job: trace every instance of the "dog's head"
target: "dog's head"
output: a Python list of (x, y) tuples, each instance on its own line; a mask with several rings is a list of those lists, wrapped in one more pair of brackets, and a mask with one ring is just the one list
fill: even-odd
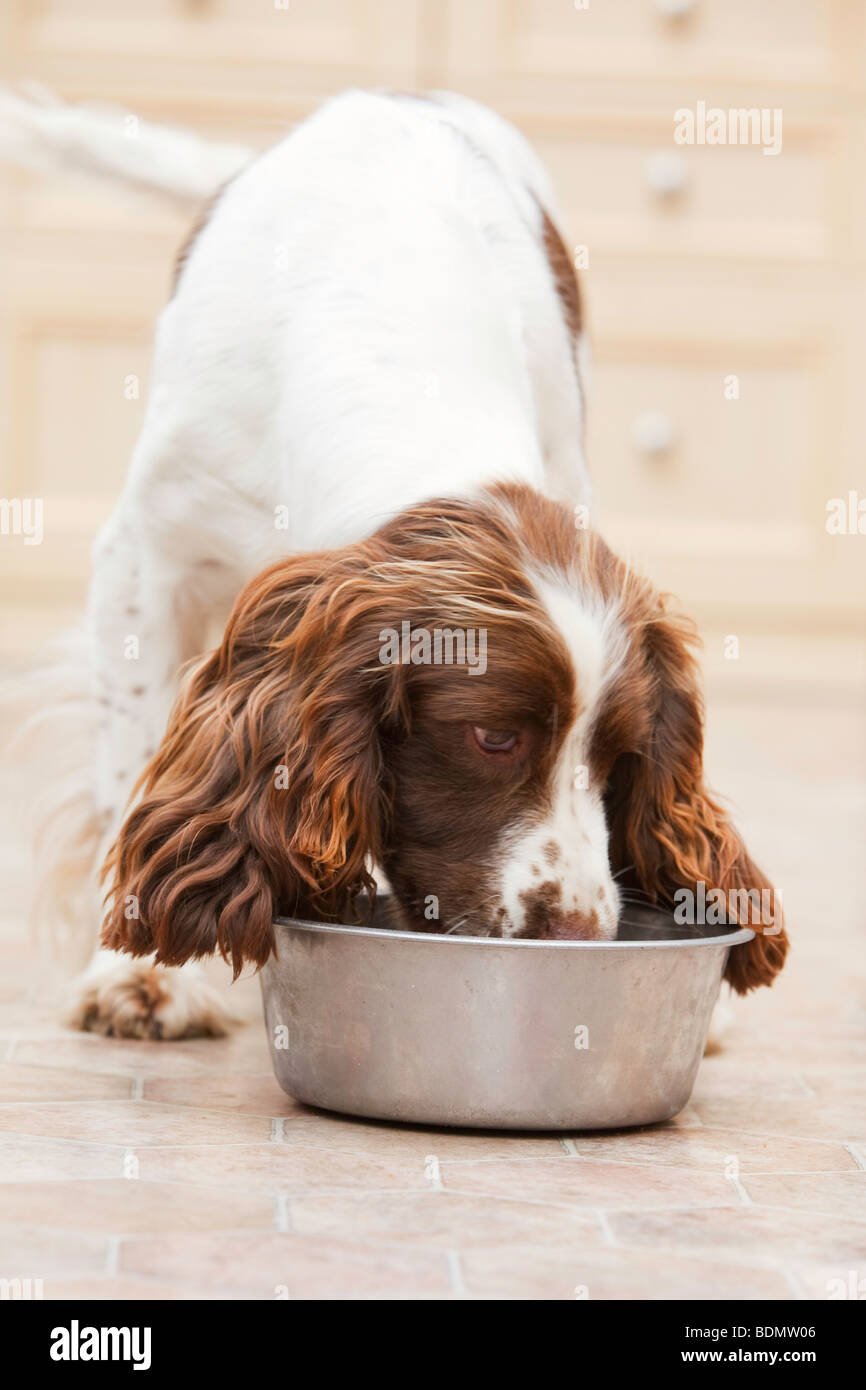
[[(373, 891), (375, 868), (384, 870), (408, 928), (479, 935), (609, 938), (615, 934), (623, 890), (669, 904), (678, 888), (760, 889), (768, 886), (702, 782), (702, 714), (688, 626), (666, 613), (662, 599), (563, 507), (523, 487), (499, 486), (472, 500), (434, 500), (400, 515), (368, 540), (336, 552), (288, 557), (261, 574), (239, 596), (220, 647), (185, 680), (160, 749), (148, 768), (107, 864), (111, 904), (103, 938), (107, 945), (174, 964), (218, 950), (239, 970), (245, 961), (264, 962), (272, 951), (275, 915), (351, 921), (362, 890)], [(783, 962), (786, 942), (777, 921), (750, 946), (733, 952), (728, 976), (741, 991), (769, 981)]]

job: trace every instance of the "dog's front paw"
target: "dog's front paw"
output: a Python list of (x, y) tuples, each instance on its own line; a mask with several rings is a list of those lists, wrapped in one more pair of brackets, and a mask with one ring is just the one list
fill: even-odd
[(72, 1027), (113, 1037), (160, 1040), (224, 1036), (238, 1021), (226, 1007), (213, 987), (205, 982), (196, 967), (171, 968), (155, 965), (151, 959), (138, 959), (110, 952), (99, 952), (94, 962), (74, 986), (72, 1001), (64, 1020)]

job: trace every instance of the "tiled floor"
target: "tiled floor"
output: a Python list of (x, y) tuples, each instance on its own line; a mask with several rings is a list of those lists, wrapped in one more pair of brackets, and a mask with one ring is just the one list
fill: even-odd
[(555, 1136), (433, 1131), (367, 1123), (309, 1111), (283, 1095), (271, 1076), (255, 981), (244, 981), (233, 991), (248, 1022), (231, 1039), (174, 1044), (130, 1043), (74, 1034), (59, 1027), (52, 988), (23, 933), (20, 903), (24, 874), (19, 850), (7, 839), (0, 1003), (0, 1278), (42, 1278), (45, 1297), (198, 1298), (826, 1298), (833, 1279), (866, 1281), (866, 969), (859, 876), (863, 849), (864, 721), (845, 705), (829, 709), (721, 705), (713, 710), (709, 758), (714, 781), (738, 802), (749, 840), (783, 889), (794, 945), (790, 966), (773, 990), (739, 1003), (722, 1053), (705, 1058), (690, 1107), (669, 1125), (643, 1131)]

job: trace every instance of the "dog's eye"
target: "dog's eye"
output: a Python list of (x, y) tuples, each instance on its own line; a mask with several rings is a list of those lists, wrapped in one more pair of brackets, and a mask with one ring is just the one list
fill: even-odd
[(475, 726), (472, 731), (478, 746), (486, 752), (497, 753), (506, 753), (511, 751), (516, 747), (518, 740), (518, 734), (510, 731), (487, 729)]

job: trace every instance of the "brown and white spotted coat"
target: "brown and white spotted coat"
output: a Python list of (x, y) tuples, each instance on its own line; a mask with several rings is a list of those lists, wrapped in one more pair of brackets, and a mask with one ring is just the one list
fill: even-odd
[[(108, 833), (106, 947), (77, 995), (80, 1025), (146, 1037), (217, 1031), (205, 984), (189, 972), (192, 959), (219, 950), (238, 968), (269, 957), (276, 913), (300, 912), (327, 920), (348, 917), (378, 872), (388, 879), (407, 927), (506, 936), (611, 937), (624, 892), (669, 902), (679, 886), (760, 887), (764, 881), (703, 781), (701, 711), (688, 627), (575, 516), (592, 502), (584, 456), (583, 329), (579, 296), (547, 175), (523, 136), (492, 112), (447, 93), (428, 100), (353, 91), (337, 98), (230, 180), (185, 252), (174, 294), (160, 319), (146, 417), (121, 497), (95, 548), (85, 653), (96, 715), (79, 827), (63, 809), (71, 847), (62, 864), (83, 863), (94, 825)], [(382, 631), (469, 628), (486, 632), (486, 668), (380, 660)], [(141, 124), (138, 140), (123, 143), (132, 181), (181, 185), (186, 154), (172, 159), (172, 135)], [(740, 990), (769, 981), (784, 959), (785, 937), (778, 932), (734, 953), (728, 975)], [(216, 621), (225, 635), (209, 656), (208, 633)], [(87, 138), (72, 121), (66, 148)], [(93, 885), (91, 931), (101, 894)]]

